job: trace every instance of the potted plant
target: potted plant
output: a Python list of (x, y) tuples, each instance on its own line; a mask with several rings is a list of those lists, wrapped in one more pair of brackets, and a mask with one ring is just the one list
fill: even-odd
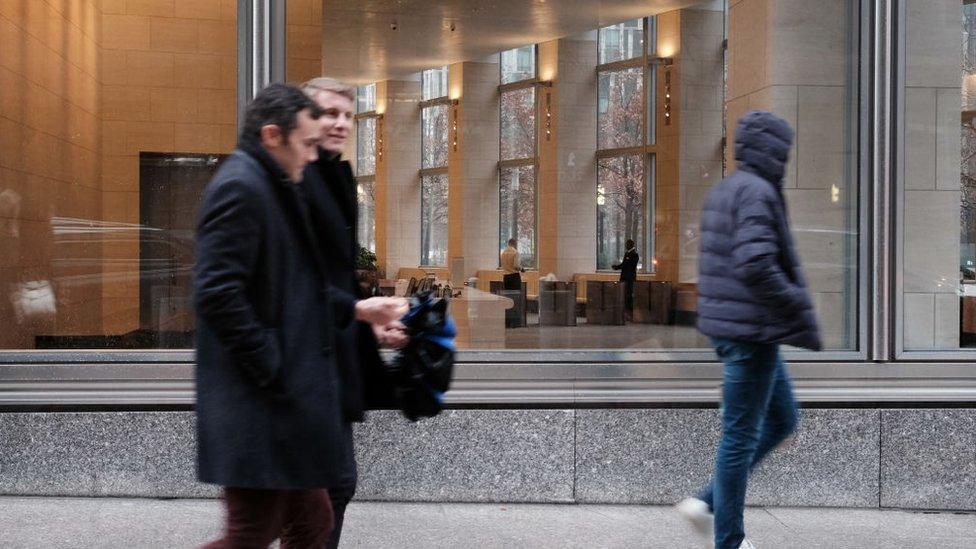
[(376, 254), (359, 244), (355, 261), (355, 269), (357, 281), (359, 285), (361, 293), (365, 296), (372, 296), (378, 294), (377, 259)]

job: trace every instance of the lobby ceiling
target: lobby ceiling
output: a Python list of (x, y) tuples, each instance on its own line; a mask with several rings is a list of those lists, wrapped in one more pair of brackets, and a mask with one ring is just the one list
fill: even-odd
[(466, 60), (480, 59), (502, 50), (577, 34), (622, 21), (698, 4), (721, 9), (722, 1), (651, 0), (323, 0), (323, 51), (325, 72), (349, 82), (360, 83), (407, 77), (423, 69)]

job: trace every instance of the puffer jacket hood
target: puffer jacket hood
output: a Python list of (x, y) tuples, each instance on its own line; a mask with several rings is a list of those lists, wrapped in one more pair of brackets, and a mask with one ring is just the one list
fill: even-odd
[(735, 136), (735, 158), (739, 169), (751, 172), (776, 185), (781, 185), (793, 140), (794, 132), (786, 121), (770, 112), (753, 110), (745, 114), (738, 123)]

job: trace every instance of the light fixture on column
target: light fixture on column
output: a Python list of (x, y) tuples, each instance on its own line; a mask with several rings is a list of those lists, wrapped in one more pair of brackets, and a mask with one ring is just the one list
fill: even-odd
[(665, 66), (665, 82), (664, 89), (665, 93), (664, 104), (664, 111), (665, 125), (671, 125), (671, 77), (670, 66)]
[(664, 85), (664, 98), (663, 105), (665, 125), (671, 125), (671, 68), (673, 61), (673, 57), (656, 57), (650, 60), (650, 64), (655, 65), (660, 65), (664, 67), (665, 84)]
[(457, 152), (458, 148), (458, 112), (459, 100), (454, 98), (451, 102), (453, 114), (452, 115), (452, 127), (451, 131), (452, 139), (452, 146), (454, 151)]
[(551, 126), (552, 122), (551, 103), (551, 91), (547, 89), (546, 94), (545, 117), (545, 125), (546, 139), (548, 142), (551, 138)]
[(545, 103), (545, 121), (544, 119), (546, 140), (551, 141), (552, 127), (551, 96), (551, 88), (554, 83), (550, 80), (541, 80), (537, 82), (538, 86), (546, 88)]
[(376, 118), (377, 121), (376, 126), (376, 154), (378, 159), (382, 159), (384, 149), (383, 145), (384, 127), (384, 116), (380, 113)]

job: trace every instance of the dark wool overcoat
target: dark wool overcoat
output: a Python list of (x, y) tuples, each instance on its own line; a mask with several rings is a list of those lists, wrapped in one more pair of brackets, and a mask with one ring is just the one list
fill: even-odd
[(197, 316), (197, 386), (198, 472), (200, 481), (233, 487), (275, 489), (300, 489), (332, 486), (350, 475), (346, 469), (353, 463), (351, 439), (341, 405), (341, 381), (336, 364), (335, 333), (351, 323), (355, 298), (330, 285), (327, 265), (302, 192), (254, 139), (242, 138), (237, 150), (225, 161), (205, 191), (198, 223), (198, 254), (194, 285)]

